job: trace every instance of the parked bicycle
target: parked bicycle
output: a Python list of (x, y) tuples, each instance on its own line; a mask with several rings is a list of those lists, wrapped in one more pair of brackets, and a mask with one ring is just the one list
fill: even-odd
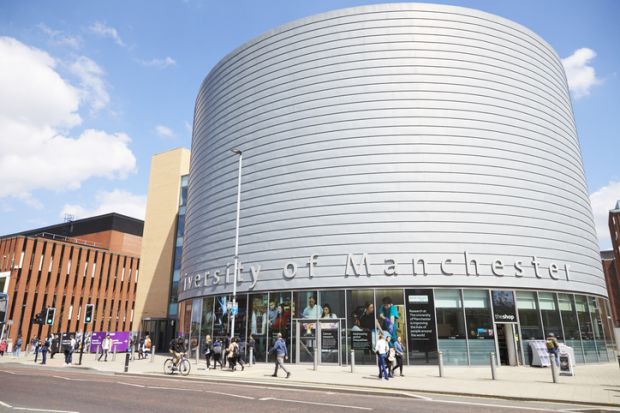
[(191, 364), (188, 358), (186, 357), (186, 353), (182, 353), (178, 362), (175, 365), (174, 358), (170, 357), (164, 361), (164, 374), (174, 374), (175, 371), (177, 371), (183, 376), (187, 376), (191, 369)]

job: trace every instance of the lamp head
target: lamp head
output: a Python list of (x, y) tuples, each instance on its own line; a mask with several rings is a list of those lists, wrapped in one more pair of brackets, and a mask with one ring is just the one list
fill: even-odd
[(232, 151), (230, 152), (236, 153), (234, 154), (241, 155), (242, 153), (242, 151), (238, 148), (234, 148), (230, 150)]

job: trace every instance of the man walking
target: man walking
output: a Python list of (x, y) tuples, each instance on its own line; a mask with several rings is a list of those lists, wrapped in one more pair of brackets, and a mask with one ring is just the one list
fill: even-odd
[(387, 354), (389, 350), (388, 345), (382, 334), (379, 334), (375, 349), (378, 358), (379, 374), (379, 379), (384, 378), (382, 379), (388, 380), (388, 373), (386, 367), (386, 360)]
[(41, 348), (41, 352), (42, 360), (41, 364), (45, 366), (46, 362), (47, 353), (51, 343), (51, 339), (49, 338), (44, 340)]
[(111, 343), (110, 335), (106, 335), (106, 336), (102, 343), (102, 352), (97, 360), (100, 361), (102, 357), (105, 353), (105, 356), (104, 361), (107, 362), (107, 359)]
[(288, 352), (286, 344), (283, 338), (281, 333), (278, 333), (276, 342), (271, 350), (271, 352), (275, 354), (276, 358), (275, 365), (275, 369), (274, 373), (271, 377), (277, 377), (278, 370), (279, 366), (286, 374), (286, 378), (289, 378), (291, 373), (285, 368), (284, 364), (284, 360), (288, 360)]
[(18, 336), (13, 352), (15, 357), (19, 359), (20, 355), (21, 347), (23, 343), (23, 340), (20, 334)]

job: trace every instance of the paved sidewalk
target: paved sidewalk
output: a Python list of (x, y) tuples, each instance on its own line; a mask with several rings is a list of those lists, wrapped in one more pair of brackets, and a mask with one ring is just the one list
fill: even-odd
[[(355, 373), (351, 373), (348, 366), (319, 366), (318, 371), (314, 371), (311, 365), (286, 365), (292, 373), (290, 380), (284, 379), (283, 371), (280, 378), (272, 378), (273, 365), (263, 363), (248, 367), (244, 371), (216, 370), (206, 370), (204, 360), (197, 365), (193, 360), (190, 378), (207, 380), (212, 379), (275, 384), (299, 387), (327, 387), (366, 392), (372, 391), (387, 392), (422, 392), (482, 396), (515, 399), (552, 401), (573, 403), (602, 405), (620, 407), (620, 369), (617, 363), (579, 365), (575, 367), (576, 375), (571, 377), (561, 376), (559, 383), (553, 384), (550, 368), (516, 367), (503, 366), (497, 369), (498, 379), (494, 381), (491, 377), (490, 367), (444, 367), (444, 378), (439, 378), (437, 366), (425, 366), (405, 367), (405, 377), (396, 377), (386, 382), (377, 378), (378, 370), (373, 366), (356, 366)], [(94, 354), (84, 354), (82, 367), (108, 372), (123, 373), (125, 354), (118, 354), (114, 362), (111, 355), (108, 362), (96, 362)], [(129, 373), (163, 375), (163, 363), (166, 357), (157, 355), (154, 360), (135, 360), (129, 362)], [(10, 356), (0, 357), (0, 364), (14, 362), (34, 366), (33, 355), (18, 360)], [(48, 360), (48, 366), (62, 367), (64, 362), (63, 354), (57, 354), (53, 360)], [(77, 353), (74, 357), (75, 364), (80, 357)]]

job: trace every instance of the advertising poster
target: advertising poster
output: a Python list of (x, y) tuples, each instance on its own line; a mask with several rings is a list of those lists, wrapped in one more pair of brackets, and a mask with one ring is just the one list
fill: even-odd
[(371, 332), (366, 330), (351, 330), (351, 345), (353, 350), (367, 350), (371, 349)]
[(105, 338), (106, 334), (109, 334), (111, 339), (111, 346), (110, 351), (113, 351), (116, 345), (116, 352), (126, 352), (129, 346), (129, 342), (131, 337), (131, 332), (112, 332), (108, 333), (104, 332), (94, 332), (91, 334), (90, 351), (92, 353), (96, 353)]
[(338, 350), (338, 329), (321, 329), (321, 350)]
[(517, 321), (516, 309), (514, 293), (513, 291), (497, 290), (492, 290), (492, 302), (494, 314), (494, 321), (504, 323), (516, 323)]
[(406, 296), (407, 325), (409, 334), (408, 339), (408, 346), (409, 352), (420, 352), (427, 353), (437, 351), (436, 338), (436, 327), (434, 306), (433, 293), (431, 289), (406, 289)]

